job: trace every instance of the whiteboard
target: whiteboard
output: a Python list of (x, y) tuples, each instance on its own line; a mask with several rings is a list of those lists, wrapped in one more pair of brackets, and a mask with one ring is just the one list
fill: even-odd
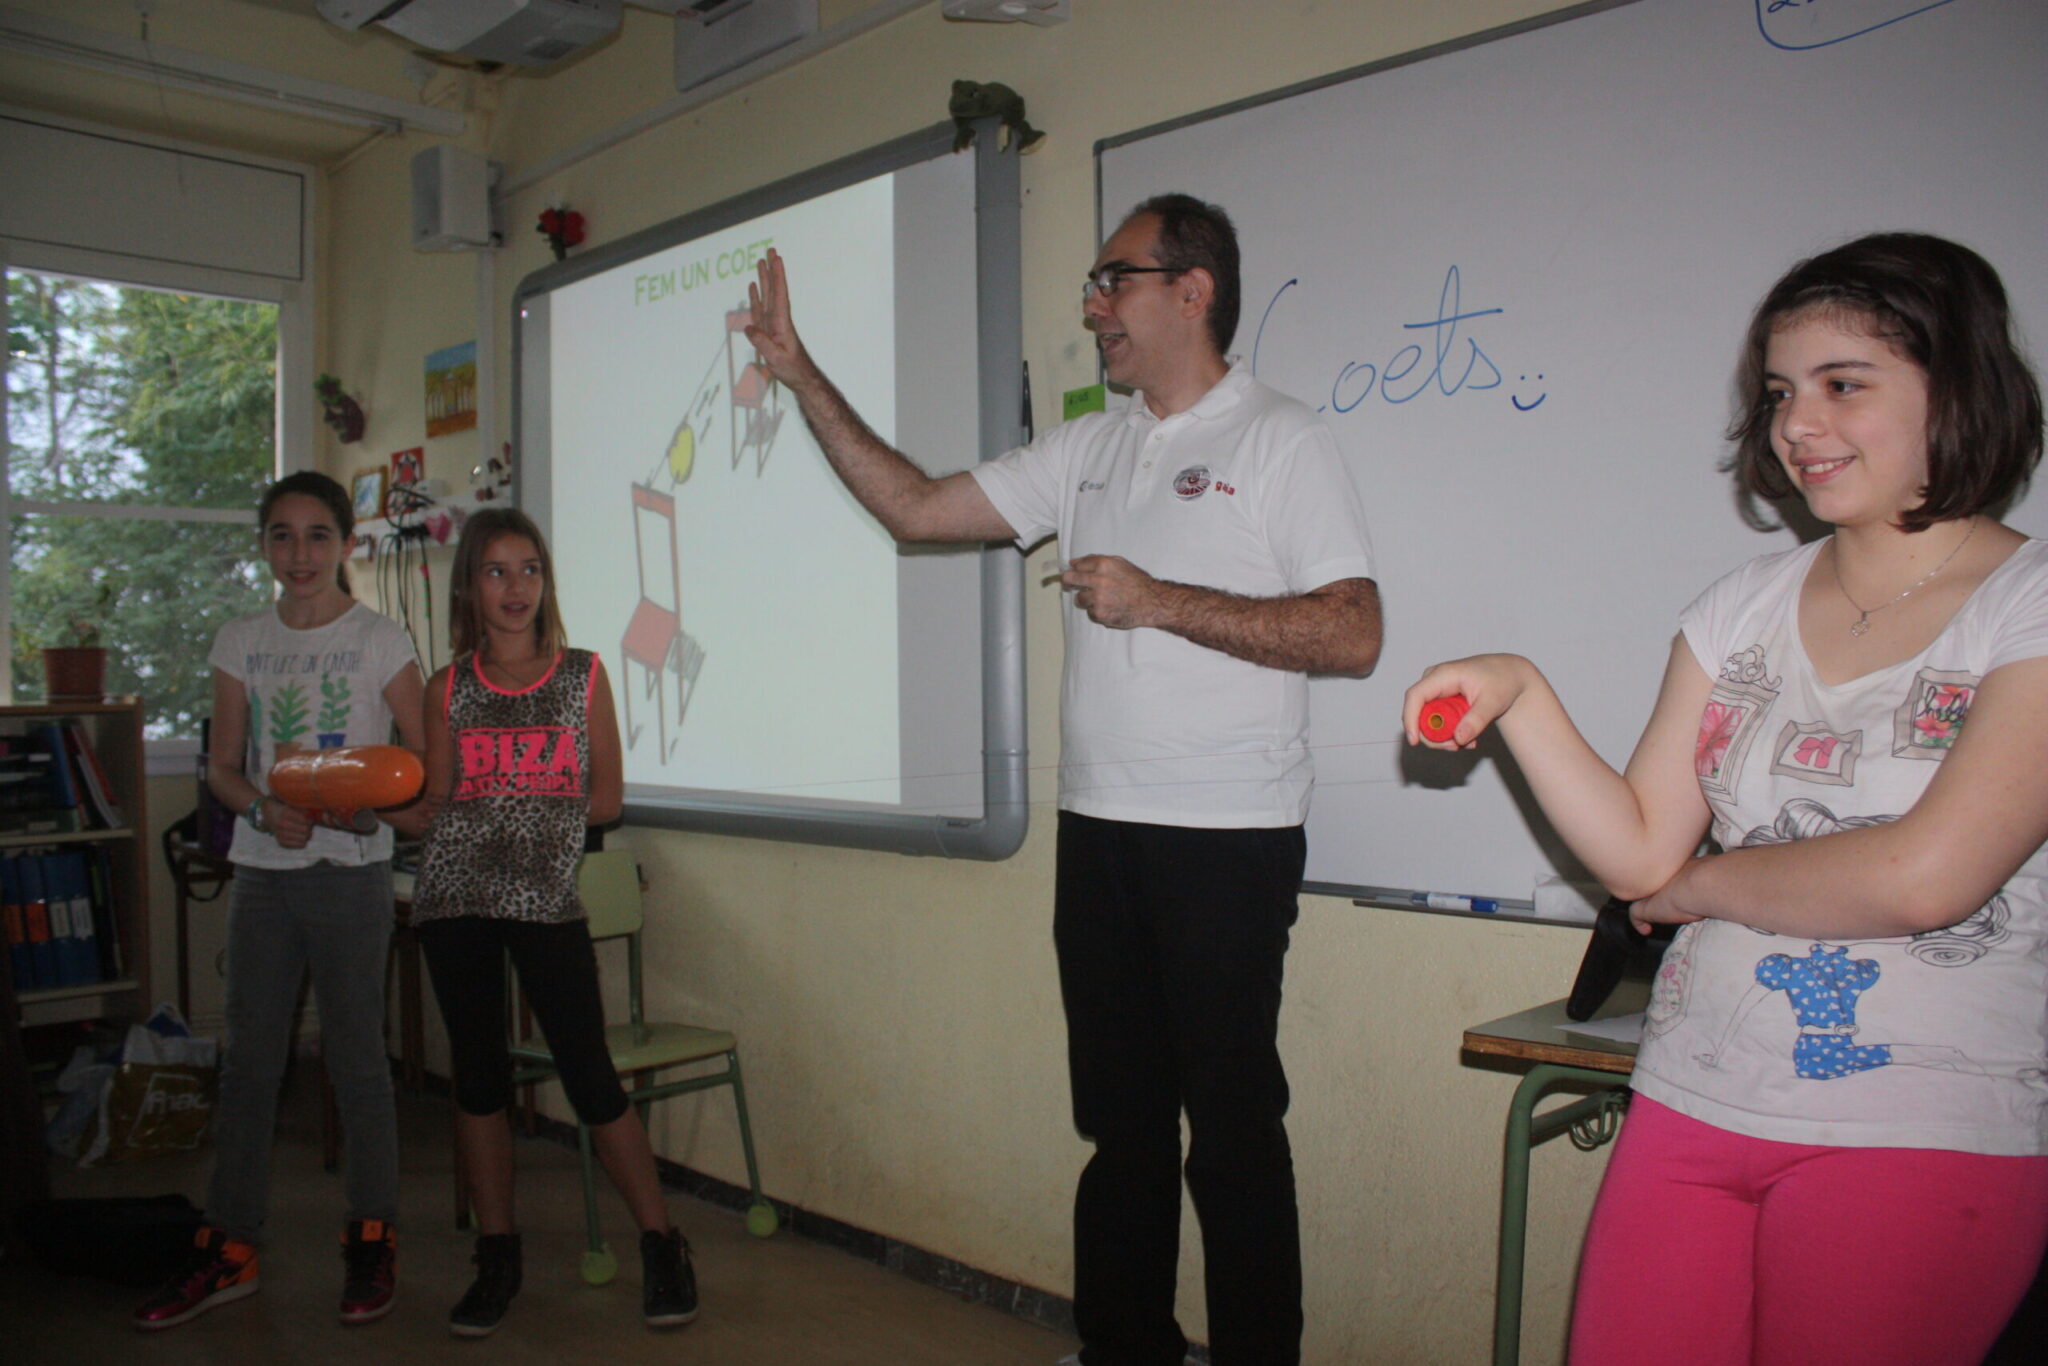
[[(1750, 308), (1793, 261), (1871, 230), (1932, 231), (1972, 245), (2002, 273), (2022, 328), (2048, 347), (2048, 5), (2035, 0), (1637, 0), (1596, 5), (1097, 144), (1099, 201), (1105, 233), (1142, 197), (1176, 189), (1222, 204), (1237, 221), (1244, 249), (1244, 314), (1234, 345), (1264, 381), (1324, 412), (1365, 501), (1386, 608), (1386, 650), (1373, 678), (1313, 681), (1311, 735), (1317, 778), (1308, 826), (1310, 889), (1407, 888), (1522, 899), (1552, 874), (1583, 875), (1542, 821), (1503, 748), (1456, 756), (1406, 750), (1399, 737), (1399, 696), (1427, 664), (1489, 649), (1527, 654), (1545, 670), (1591, 743), (1619, 767), (1647, 720), (1680, 610), (1712, 580), (1749, 557), (1795, 544), (1792, 532), (1747, 526), (1724, 460), (1736, 355)], [(2034, 495), (2007, 518), (2029, 535), (2048, 533), (2048, 496)]]
[(882, 438), (967, 463), (1012, 447), (1023, 437), (1017, 150), (999, 148), (990, 118), (968, 151), (956, 151), (954, 126), (941, 123), (641, 230), (528, 275), (513, 293), (518, 500), (555, 545), (559, 601), (576, 643), (605, 651), (621, 727), (627, 819), (639, 824), (955, 857), (1006, 859), (1021, 845), (1028, 827), (1021, 560), (1012, 550), (975, 546), (896, 548), (833, 473), (791, 397), (761, 369), (745, 336), (749, 283), (769, 250), (784, 255), (807, 346)]

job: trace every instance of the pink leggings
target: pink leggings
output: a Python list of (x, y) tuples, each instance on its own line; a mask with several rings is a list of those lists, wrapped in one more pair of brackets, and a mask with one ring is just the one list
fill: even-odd
[(1835, 1362), (1871, 1366), (1976, 1366), (1999, 1334), (2035, 1274), (2048, 1238), (2048, 1157), (1989, 1156), (1943, 1150), (1809, 1146), (1738, 1136), (1636, 1096), (1595, 1205), (1580, 1268), (1571, 1333), (1571, 1366), (1807, 1366)]

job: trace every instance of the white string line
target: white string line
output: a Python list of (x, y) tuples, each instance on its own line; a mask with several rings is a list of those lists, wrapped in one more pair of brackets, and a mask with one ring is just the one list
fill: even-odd
[[(1206, 760), (1265, 754), (1313, 754), (1373, 749), (1388, 749), (1406, 744), (1401, 739), (1154, 756), (1143, 758), (1103, 760), (1086, 763), (1054, 763), (1027, 765), (1022, 771), (1028, 776), (1106, 768), (1127, 769), (1150, 764), (1187, 764)], [(887, 782), (910, 783), (982, 779), (983, 769), (934, 773), (900, 774), (788, 784), (759, 785), (727, 790), (759, 795), (822, 794), (826, 789), (855, 787)], [(1271, 777), (1235, 779), (1208, 779), (1179, 775), (1154, 782), (1103, 783), (1086, 789), (1091, 791), (1128, 790), (1205, 783), (1217, 786), (1232, 783), (1267, 784)], [(1324, 787), (1380, 785), (1400, 781), (1392, 777), (1329, 781), (1319, 778), (1318, 785)], [(1053, 798), (1029, 800), (1028, 806), (1050, 805)], [(628, 779), (636, 787), (654, 787), (663, 785)], [(906, 807), (913, 811), (950, 809), (942, 807)]]

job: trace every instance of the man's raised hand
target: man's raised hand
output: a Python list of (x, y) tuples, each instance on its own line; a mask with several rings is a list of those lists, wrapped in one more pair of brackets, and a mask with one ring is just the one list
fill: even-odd
[(757, 265), (757, 279), (748, 286), (751, 321), (744, 333), (773, 377), (788, 386), (805, 379), (816, 372), (796, 332), (791, 316), (785, 264), (773, 247)]

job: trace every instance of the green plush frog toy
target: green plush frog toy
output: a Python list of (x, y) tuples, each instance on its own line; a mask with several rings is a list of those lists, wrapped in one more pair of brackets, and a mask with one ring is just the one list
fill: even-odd
[(1044, 133), (1031, 127), (1026, 120), (1024, 98), (1006, 84), (955, 80), (948, 108), (957, 128), (954, 146), (955, 151), (964, 150), (973, 140), (973, 122), (980, 118), (997, 117), (1009, 132), (1012, 143), (1021, 152), (1030, 152), (1043, 139)]

